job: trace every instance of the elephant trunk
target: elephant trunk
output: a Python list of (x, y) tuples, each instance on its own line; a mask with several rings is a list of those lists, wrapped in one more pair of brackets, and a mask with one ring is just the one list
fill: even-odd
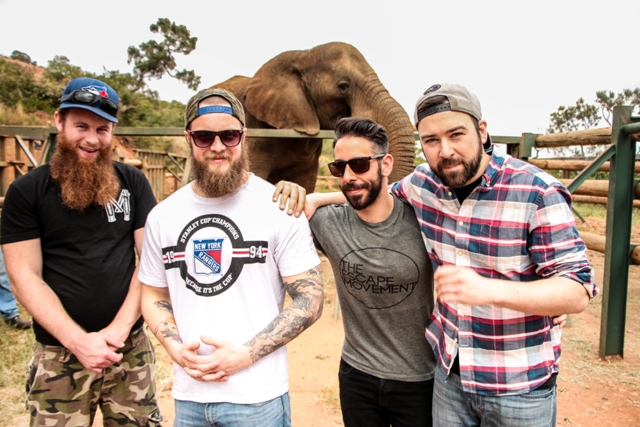
[(412, 172), (414, 168), (415, 150), (416, 145), (414, 135), (414, 128), (406, 112), (398, 102), (393, 99), (374, 73), (363, 80), (362, 88), (363, 98), (357, 102), (352, 103), (351, 115), (370, 118), (385, 128), (389, 138), (389, 150), (394, 159), (394, 166), (388, 182), (396, 182)]

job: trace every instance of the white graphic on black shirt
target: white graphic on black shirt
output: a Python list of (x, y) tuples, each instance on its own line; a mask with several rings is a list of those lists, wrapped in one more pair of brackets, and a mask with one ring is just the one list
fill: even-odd
[(126, 189), (122, 189), (119, 197), (117, 201), (112, 199), (105, 207), (107, 214), (108, 218), (108, 222), (116, 222), (116, 213), (124, 213), (124, 220), (129, 222), (131, 213), (130, 202), (130, 192)]

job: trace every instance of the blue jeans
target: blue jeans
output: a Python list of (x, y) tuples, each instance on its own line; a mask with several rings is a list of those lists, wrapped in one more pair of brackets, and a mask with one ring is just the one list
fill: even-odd
[(340, 398), (343, 420), (345, 427), (418, 427), (432, 427), (431, 413), (433, 388), (433, 380), (411, 382), (382, 379), (363, 372), (353, 367), (341, 359), (339, 375)]
[(18, 315), (18, 310), (16, 302), (16, 299), (11, 290), (7, 275), (2, 251), (0, 249), (0, 314), (3, 320), (12, 319)]
[(252, 427), (256, 426), (265, 427), (291, 427), (291, 416), (289, 394), (285, 394), (269, 401), (252, 404), (234, 404), (225, 402), (211, 403), (202, 403), (187, 401), (175, 400), (175, 416), (174, 427)]
[(486, 396), (464, 392), (458, 374), (451, 374), (448, 379), (439, 366), (436, 370), (433, 401), (433, 418), (434, 426), (450, 427), (465, 426), (499, 427), (506, 426), (531, 427), (556, 427), (556, 387), (541, 390), (537, 389), (526, 394), (505, 396)]

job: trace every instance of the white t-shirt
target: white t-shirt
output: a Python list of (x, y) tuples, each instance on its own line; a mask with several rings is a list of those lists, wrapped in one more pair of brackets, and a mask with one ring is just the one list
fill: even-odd
[[(285, 293), (282, 278), (299, 274), (318, 266), (319, 261), (306, 218), (295, 218), (278, 209), (278, 204), (270, 200), (275, 187), (252, 174), (246, 184), (233, 195), (217, 198), (203, 198), (195, 194), (191, 185), (185, 186), (155, 207), (148, 216), (138, 278), (147, 286), (168, 287), (178, 329), (183, 342), (200, 341), (201, 334), (243, 345), (267, 325), (282, 311)], [(199, 382), (188, 376), (180, 366), (174, 364), (174, 399), (202, 402), (258, 403), (278, 397), (288, 391), (287, 353), (284, 346), (244, 370), (230, 376), (228, 382)], [(214, 349), (201, 343), (199, 354), (210, 354)]]

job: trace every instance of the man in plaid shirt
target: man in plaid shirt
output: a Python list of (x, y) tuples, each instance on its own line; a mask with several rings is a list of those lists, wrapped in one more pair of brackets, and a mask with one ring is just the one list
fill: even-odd
[(414, 206), (435, 272), (437, 303), (425, 335), (435, 351), (437, 363), (433, 404), (434, 426), (555, 426), (556, 408), (556, 380), (561, 349), (560, 328), (553, 325), (553, 318), (563, 313), (580, 313), (598, 292), (589, 264), (570, 209), (571, 196), (558, 180), (526, 162), (494, 152), (478, 99), (464, 87), (451, 84), (431, 86), (417, 101), (415, 121), (427, 162), (392, 187), (392, 193)]

